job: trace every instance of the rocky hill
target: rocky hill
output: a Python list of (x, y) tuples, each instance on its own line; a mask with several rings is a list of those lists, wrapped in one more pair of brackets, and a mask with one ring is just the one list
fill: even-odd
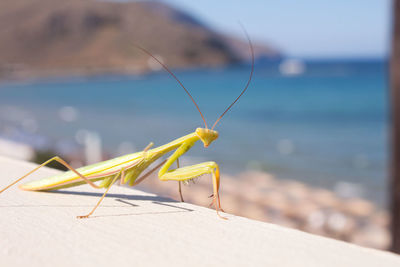
[[(238, 62), (246, 58), (241, 53), (237, 53), (241, 48), (240, 42), (219, 34), (213, 31), (194, 18), (178, 10), (159, 2), (113, 2), (89, 0), (1, 0), (0, 5), (0, 62), (0, 77), (7, 78), (11, 77), (44, 75), (109, 73), (138, 73), (148, 71), (151, 67), (148, 56), (133, 46), (133, 42), (139, 44), (153, 53), (162, 57), (163, 61), (173, 68), (216, 66)], [(274, 57), (279, 54), (271, 49), (260, 50), (262, 55)]]

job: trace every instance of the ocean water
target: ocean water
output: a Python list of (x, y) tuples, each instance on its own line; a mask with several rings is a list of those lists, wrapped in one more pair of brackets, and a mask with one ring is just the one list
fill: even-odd
[[(281, 179), (296, 179), (305, 183), (360, 195), (384, 206), (385, 198), (388, 158), (388, 96), (386, 62), (377, 60), (351, 61), (340, 60), (336, 61), (306, 61), (306, 70), (302, 75), (286, 76), (281, 74), (277, 64), (256, 66), (254, 78), (248, 91), (216, 127), (221, 137), (206, 149), (199, 143), (187, 153), (187, 163), (213, 160), (219, 163), (223, 173), (236, 174), (249, 169), (263, 170), (274, 174)], [(71, 152), (76, 146), (76, 138), (83, 129), (95, 132), (101, 137), (104, 150), (111, 156), (134, 150), (141, 150), (151, 141), (160, 145), (191, 132), (204, 125), (198, 113), (183, 90), (167, 73), (161, 72), (142, 76), (99, 76), (87, 78), (67, 78), (17, 83), (5, 83), (0, 86), (0, 136), (26, 142), (38, 147), (52, 146), (64, 152)], [(176, 74), (191, 92), (211, 125), (240, 92), (246, 83), (249, 73), (249, 65), (224, 69), (177, 71)]]

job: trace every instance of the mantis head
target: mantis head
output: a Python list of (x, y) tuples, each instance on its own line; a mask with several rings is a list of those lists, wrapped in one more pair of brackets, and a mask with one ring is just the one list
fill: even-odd
[(204, 145), (204, 147), (208, 147), (213, 141), (217, 139), (219, 135), (217, 131), (205, 128), (197, 128), (195, 132), (196, 132), (197, 135), (203, 143)]

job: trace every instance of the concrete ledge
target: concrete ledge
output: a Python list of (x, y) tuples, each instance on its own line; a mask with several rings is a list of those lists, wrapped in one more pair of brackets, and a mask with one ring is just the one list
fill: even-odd
[[(285, 228), (236, 216), (228, 215), (229, 220), (225, 221), (218, 218), (213, 210), (185, 203), (179, 203), (169, 199), (136, 190), (115, 186), (93, 217), (85, 220), (77, 220), (75, 215), (83, 215), (92, 208), (102, 193), (88, 186), (79, 187), (52, 193), (29, 192), (21, 191), (16, 186), (0, 195), (0, 266), (167, 266), (336, 266), (400, 266), (400, 256), (387, 252), (370, 249)], [(0, 157), (0, 189), (33, 168), (35, 164)], [(33, 180), (57, 173), (56, 170), (45, 168), (26, 179)]]

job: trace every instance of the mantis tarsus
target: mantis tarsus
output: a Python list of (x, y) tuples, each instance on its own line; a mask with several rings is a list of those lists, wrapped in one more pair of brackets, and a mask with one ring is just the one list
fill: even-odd
[[(58, 156), (51, 158), (0, 191), (1, 193), (42, 167), (53, 161), (59, 162), (70, 170), (61, 174), (40, 180), (21, 185), (19, 189), (34, 191), (46, 191), (62, 189), (80, 185), (86, 183), (95, 188), (105, 188), (106, 190), (95, 206), (87, 215), (76, 217), (80, 218), (88, 218), (97, 208), (106, 195), (113, 184), (118, 180), (123, 184), (134, 186), (141, 182), (157, 169), (161, 167), (157, 175), (161, 181), (173, 180), (179, 182), (179, 192), (182, 202), (183, 200), (180, 188), (180, 182), (190, 180), (205, 174), (211, 174), (213, 185), (212, 203), (214, 206), (219, 217), (226, 219), (219, 214), (219, 211), (223, 211), (221, 207), (219, 194), (220, 178), (219, 165), (213, 161), (205, 162), (194, 165), (182, 167), (179, 166), (179, 158), (184, 154), (199, 140), (203, 142), (204, 147), (208, 147), (212, 142), (218, 138), (218, 132), (214, 130), (215, 126), (226, 113), (238, 100), (248, 88), (252, 78), (254, 70), (254, 51), (250, 40), (246, 32), (250, 48), (252, 61), (250, 76), (244, 89), (239, 95), (214, 123), (210, 130), (208, 127), (206, 121), (197, 104), (189, 92), (175, 75), (163, 63), (142, 47), (134, 45), (158, 62), (179, 84), (183, 88), (194, 104), (201, 116), (206, 128), (197, 128), (194, 132), (161, 146), (152, 149), (153, 143), (150, 143), (143, 151), (118, 157), (105, 161), (75, 169)], [(141, 174), (155, 161), (173, 150), (175, 150), (169, 157), (140, 177)], [(175, 161), (178, 167), (174, 169), (170, 169)]]

